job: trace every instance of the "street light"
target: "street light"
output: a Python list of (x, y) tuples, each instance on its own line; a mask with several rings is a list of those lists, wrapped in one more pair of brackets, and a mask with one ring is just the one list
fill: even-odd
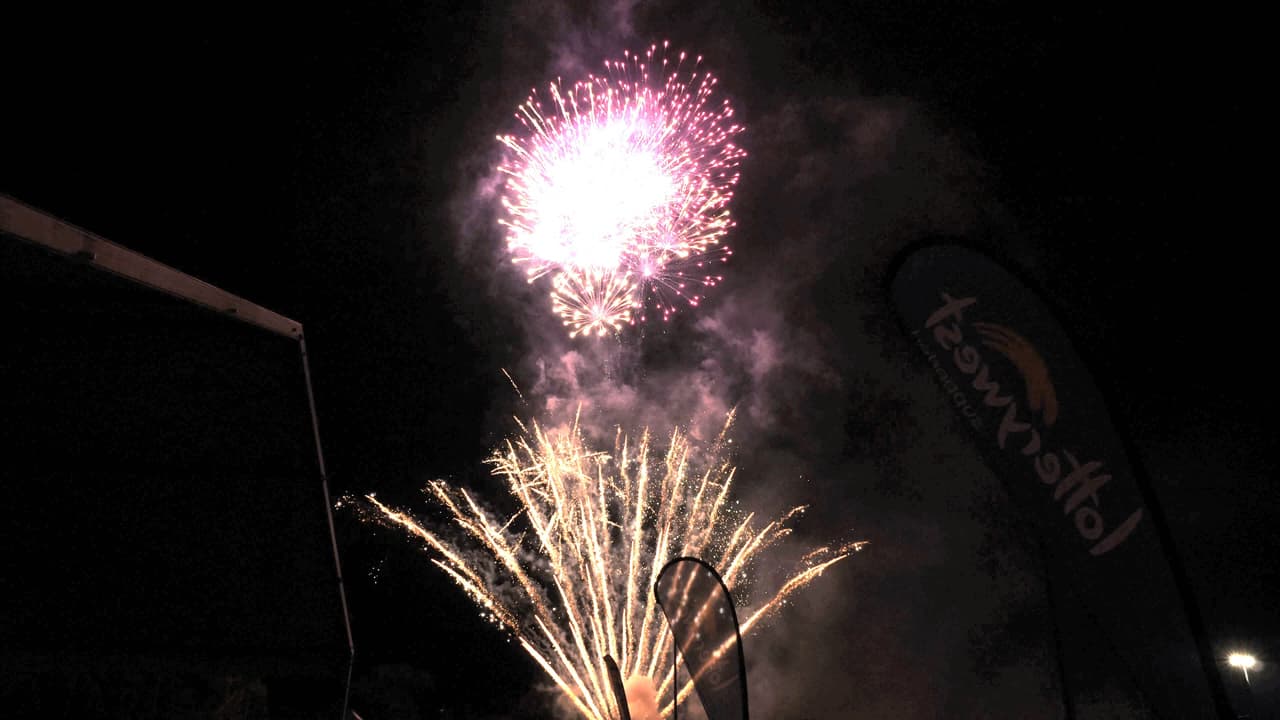
[(1243, 671), (1245, 680), (1247, 685), (1249, 684), (1248, 670), (1256, 666), (1257, 661), (1255, 657), (1250, 654), (1244, 653), (1231, 653), (1228, 658), (1229, 665), (1239, 668)]

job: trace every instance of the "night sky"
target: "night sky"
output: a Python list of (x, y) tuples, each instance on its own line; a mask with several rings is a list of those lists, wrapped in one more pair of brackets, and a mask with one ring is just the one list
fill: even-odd
[[(1274, 270), (1251, 211), (1254, 144), (1247, 42), (1221, 47), (1236, 20), (992, 2), (963, 9), (902, 2), (709, 4), (629, 3), (389, 3), (266, 14), (257, 6), (162, 10), (17, 11), (0, 19), (0, 191), (304, 323), (334, 495), (375, 493), (404, 507), (420, 507), (422, 484), (437, 477), (492, 491), (482, 461), (521, 417), (561, 421), (566, 404), (588, 401), (587, 423), (606, 434), (616, 421), (698, 425), (735, 406), (743, 503), (764, 510), (810, 502), (797, 543), (858, 535), (869, 547), (822, 579), (746, 648), (758, 718), (1063, 717), (1062, 676), (1076, 717), (1144, 717), (1132, 687), (1070, 598), (1057, 602), (1065, 671), (1057, 670), (1037, 548), (900, 327), (883, 292), (892, 258), (905, 246), (933, 237), (955, 237), (1012, 265), (1056, 308), (1148, 473), (1194, 587), (1217, 655), (1243, 647), (1263, 660), (1252, 677), (1256, 718), (1280, 714), (1280, 614), (1275, 612), (1278, 491), (1268, 308)], [(542, 287), (529, 287), (503, 257), (490, 186), (498, 143), (531, 88), (662, 40), (702, 56), (747, 129), (725, 281), (696, 312), (612, 339), (570, 341), (549, 315)], [(352, 706), (365, 717), (548, 717), (546, 694), (531, 662), (487, 624), (409, 538), (336, 512), (357, 654)], [(246, 402), (297, 381), (278, 347), (228, 352), (242, 334), (169, 311), (147, 316), (158, 343), (182, 344), (205, 381), (163, 376), (213, 407), (172, 432), (198, 436), (219, 417), (277, 417)], [(318, 499), (289, 520), (290, 493), (279, 492), (280, 514), (209, 511), (232, 545), (280, 547), (281, 573), (320, 578), (327, 538), (309, 546)], [(317, 495), (305, 427), (268, 430), (266, 421), (234, 468), (296, 478)], [(55, 357), (56, 347), (24, 348), (60, 334), (9, 311), (6, 373), (35, 384), (55, 371), (21, 358)], [(300, 622), (265, 636), (253, 623), (209, 633), (263, 640), (249, 654), (332, 646), (334, 625)], [(332, 613), (332, 599), (305, 600), (263, 578), (244, 613), (286, 601), (303, 613)], [(19, 270), (21, 300), (55, 305), (64, 282)], [(198, 593), (177, 593), (164, 617), (215, 618)], [(166, 422), (161, 392), (142, 389), (134, 397), (139, 413)], [(97, 291), (72, 281), (65, 308), (94, 307)], [(212, 439), (192, 450), (192, 465), (234, 454)], [(113, 333), (86, 322), (86, 343), (115, 348)], [(108, 355), (123, 374), (147, 361), (123, 349)], [(65, 390), (42, 423), (75, 406), (78, 391)], [(41, 507), (39, 492), (22, 491), (17, 516)], [(1233, 699), (1247, 703), (1236, 672), (1222, 664)], [(293, 385), (270, 413), (299, 407)], [(127, 425), (111, 424), (113, 441), (131, 449)], [(161, 654), (193, 645), (160, 640)], [(145, 347), (135, 333), (117, 347)]]

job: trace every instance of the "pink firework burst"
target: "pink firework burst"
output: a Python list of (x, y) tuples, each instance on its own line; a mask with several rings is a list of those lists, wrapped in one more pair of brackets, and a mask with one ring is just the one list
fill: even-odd
[(697, 306), (707, 289), (719, 283), (718, 267), (731, 253), (721, 240), (733, 224), (728, 210), (744, 151), (733, 142), (742, 127), (732, 123), (733, 110), (727, 99), (714, 100), (716, 78), (698, 71), (701, 56), (686, 70), (686, 54), (671, 64), (655, 44), (642, 56), (625, 53), (622, 61), (606, 61), (604, 76), (590, 75), (567, 90), (559, 81), (549, 84), (549, 109), (533, 92), (516, 114), (524, 132), (497, 137), (507, 150), (499, 169), (506, 177), (501, 223), (512, 260), (525, 268), (530, 282), (551, 275), (552, 305), (572, 334), (604, 335), (647, 317), (647, 307), (666, 319), (681, 306)]

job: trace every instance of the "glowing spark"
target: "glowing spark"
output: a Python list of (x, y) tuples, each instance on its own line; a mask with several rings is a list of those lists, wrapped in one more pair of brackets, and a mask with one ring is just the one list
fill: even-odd
[[(672, 433), (664, 453), (654, 451), (648, 431), (634, 441), (619, 431), (612, 453), (588, 450), (577, 425), (558, 431), (527, 427), (489, 460), (495, 475), (502, 478), (515, 503), (510, 516), (499, 516), (478, 504), (467, 491), (436, 480), (428, 486), (428, 495), (447, 513), (455, 530), (449, 533), (425, 529), (416, 520), (368, 496), (378, 520), (398, 525), (425, 541), (436, 563), (484, 610), (492, 622), (508, 630), (584, 718), (606, 720), (612, 707), (604, 656), (614, 657), (624, 678), (651, 678), (660, 698), (669, 693), (674, 680), (670, 664), (672, 639), (651, 591), (663, 564), (677, 556), (697, 556), (717, 567), (732, 592), (762, 553), (791, 532), (786, 524), (803, 511), (803, 506), (761, 526), (736, 511), (729, 495), (734, 471), (725, 459), (730, 421), (704, 457), (679, 430)], [(862, 547), (860, 542), (811, 550), (772, 595), (757, 603), (741, 626), (744, 635), (781, 608), (789, 596)], [(682, 699), (692, 691), (692, 680), (684, 680), (677, 694)], [(659, 714), (668, 718), (674, 709), (669, 703)]]
[(506, 377), (520, 399), (522, 402), (526, 401), (518, 385), (505, 368), (501, 368), (502, 373)]
[(553, 276), (552, 305), (574, 334), (603, 334), (634, 322), (647, 297), (665, 320), (677, 309), (677, 299), (693, 307), (723, 278), (712, 271), (731, 254), (719, 242), (733, 224), (728, 208), (743, 152), (732, 140), (743, 128), (731, 122), (733, 111), (728, 101), (712, 102), (717, 80), (709, 73), (698, 74), (699, 56), (685, 73), (685, 53), (672, 65), (652, 45), (643, 57), (625, 52), (623, 61), (605, 61), (605, 76), (591, 75), (566, 90), (558, 80), (547, 87), (553, 106), (548, 112), (534, 92), (515, 114), (525, 132), (497, 137), (507, 151), (498, 169), (505, 177), (502, 224), (513, 261), (524, 266), (531, 282), (545, 275)]

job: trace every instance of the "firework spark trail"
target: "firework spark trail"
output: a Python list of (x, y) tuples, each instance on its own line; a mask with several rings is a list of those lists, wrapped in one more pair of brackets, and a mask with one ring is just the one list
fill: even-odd
[[(426, 542), (435, 562), (483, 609), (487, 619), (510, 632), (583, 718), (607, 719), (611, 702), (604, 655), (614, 656), (624, 677), (649, 676), (660, 693), (669, 692), (674, 680), (671, 667), (660, 662), (670, 656), (673, 641), (651, 591), (661, 566), (674, 557), (695, 555), (720, 568), (731, 591), (749, 574), (753, 561), (790, 532), (788, 525), (804, 508), (796, 508), (757, 529), (753, 515), (737, 513), (728, 499), (734, 470), (725, 459), (730, 421), (708, 451), (706, 464), (684, 433), (673, 432), (659, 461), (647, 430), (634, 443), (619, 430), (612, 453), (588, 450), (577, 424), (559, 432), (521, 424), (521, 433), (488, 461), (519, 507), (505, 520), (485, 508), (466, 491), (435, 480), (426, 489), (435, 506), (444, 512), (453, 531), (427, 529), (411, 517), (369, 496), (373, 519), (402, 527)], [(861, 547), (857, 543), (815, 549), (805, 555), (777, 591), (761, 601), (741, 627), (743, 635), (783, 606), (789, 596)], [(677, 694), (682, 699), (692, 691), (692, 680), (684, 681)], [(668, 718), (674, 709), (669, 703), (660, 714)]]
[(646, 317), (646, 298), (665, 320), (683, 304), (696, 307), (706, 291), (723, 279), (711, 269), (732, 254), (720, 241), (733, 225), (728, 207), (739, 176), (737, 168), (745, 153), (733, 140), (743, 127), (732, 123), (733, 110), (727, 99), (713, 103), (717, 80), (710, 73), (698, 73), (699, 56), (686, 72), (684, 52), (673, 65), (667, 61), (664, 43), (660, 56), (656, 44), (642, 56), (626, 52), (622, 61), (606, 61), (604, 75), (592, 75), (566, 89), (559, 80), (547, 86), (552, 108), (546, 109), (535, 91), (515, 113), (524, 132), (497, 136), (507, 151), (497, 170), (505, 177), (501, 220), (512, 261), (523, 266), (530, 281), (552, 275), (552, 307), (573, 334), (603, 335)]

